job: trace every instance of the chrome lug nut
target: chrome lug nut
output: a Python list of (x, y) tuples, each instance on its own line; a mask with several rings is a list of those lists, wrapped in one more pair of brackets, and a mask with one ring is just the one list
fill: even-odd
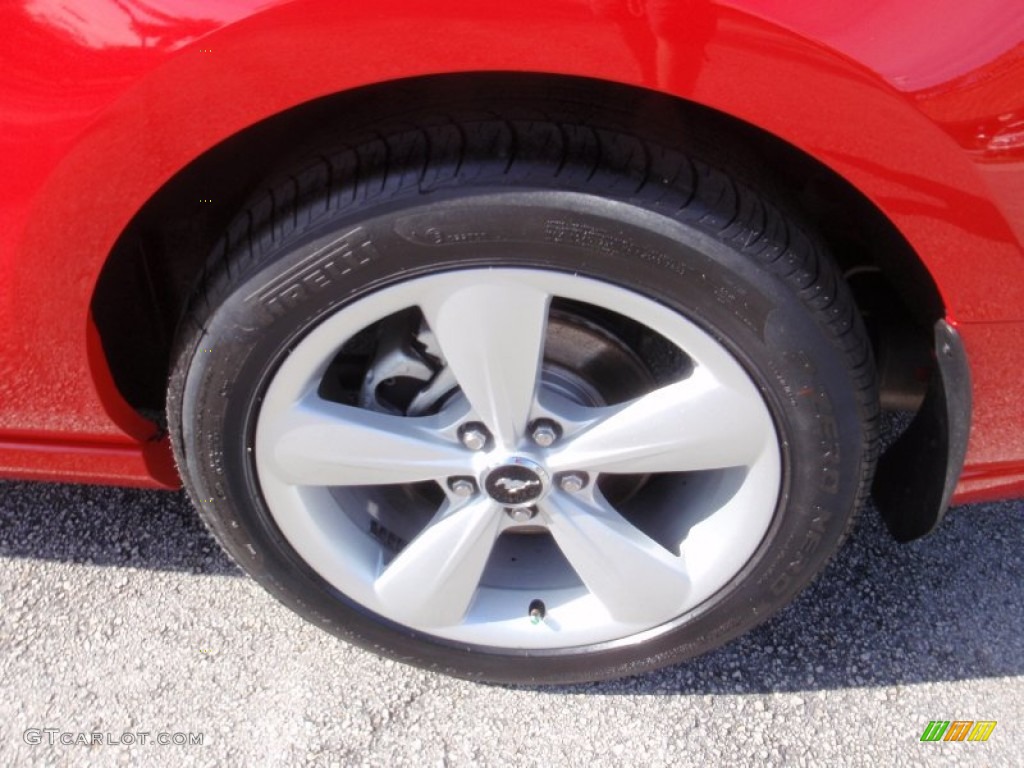
[(460, 431), (460, 439), (464, 446), (474, 451), (479, 451), (485, 448), (489, 440), (489, 435), (486, 429), (482, 424), (472, 423), (464, 426)]
[(531, 507), (517, 507), (515, 508), (508, 508), (505, 510), (509, 517), (516, 522), (526, 522), (536, 516), (536, 510)]
[(559, 431), (557, 426), (552, 422), (544, 420), (536, 422), (533, 426), (531, 434), (532, 440), (538, 445), (545, 448), (550, 446), (559, 438)]
[(472, 480), (463, 478), (452, 479), (449, 483), (449, 487), (453, 494), (462, 498), (466, 498), (472, 495), (476, 492), (476, 485)]
[(577, 473), (566, 473), (559, 478), (559, 485), (562, 490), (569, 493), (576, 493), (584, 489), (588, 482), (588, 476), (584, 473)]

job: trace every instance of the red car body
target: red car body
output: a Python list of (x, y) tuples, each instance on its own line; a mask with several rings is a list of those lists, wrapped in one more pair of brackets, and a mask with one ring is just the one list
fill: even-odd
[(112, 376), (92, 308), (102, 269), (132, 218), (172, 179), (217, 145), (255, 124), (318, 98), (410, 78), (463, 73), (517, 72), (582, 77), (656, 91), (718, 110), (796, 147), (839, 175), (875, 205), (909, 244), (939, 290), (946, 320), (960, 332), (970, 366), (973, 408), (968, 454), (954, 500), (961, 502), (1024, 495), (1024, 90), (1024, 19), (1018, 0), (955, 1), (879, 0), (835, 5), (808, 0), (686, 1), (694, 24), (660, 24), (655, 0), (520, 0), (490, 4), (464, 0), (380, 0), (368, 4), (329, 0), (15, 0), (0, 7), (0, 309), (0, 476), (165, 487), (180, 484), (165, 436), (129, 404)]

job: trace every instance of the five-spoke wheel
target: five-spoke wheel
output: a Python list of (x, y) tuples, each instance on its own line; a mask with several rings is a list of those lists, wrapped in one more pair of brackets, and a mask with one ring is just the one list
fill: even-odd
[(523, 682), (581, 681), (634, 674), (709, 650), (762, 621), (787, 602), (818, 572), (844, 536), (871, 474), (877, 405), (870, 347), (848, 291), (820, 242), (759, 195), (722, 172), (663, 145), (606, 128), (485, 117), (490, 107), (457, 123), (427, 118), (413, 130), (377, 130), (289, 169), (230, 226), (214, 253), (179, 332), (168, 397), (168, 418), (182, 475), (206, 522), (237, 561), (285, 604), (348, 641), (407, 662), (474, 679)]
[[(755, 384), (727, 350), (685, 318), (642, 296), (606, 283), (546, 270), (468, 269), (410, 280), (371, 294), (327, 319), (295, 347), (276, 374), (262, 404), (256, 436), (256, 466), (271, 515), (293, 547), (327, 581), (377, 615), (454, 641), (512, 648), (566, 647), (618, 639), (669, 621), (716, 593), (745, 565), (768, 528), (780, 489), (780, 457), (771, 416)], [(593, 356), (621, 344), (616, 329), (645, 334), (674, 362), (658, 379), (643, 369), (644, 387), (627, 399), (608, 402), (600, 394), (618, 385), (558, 370), (558, 334), (552, 328), (552, 314), (559, 328), (575, 323), (586, 326)], [(324, 380), (344, 369), (353, 387), (324, 396)], [(543, 623), (532, 622), (529, 607), (538, 600), (546, 607)], [(374, 337), (376, 346), (364, 351), (352, 341)], [(615, 379), (626, 374), (609, 367), (600, 374)], [(380, 394), (364, 390), (379, 381)]]

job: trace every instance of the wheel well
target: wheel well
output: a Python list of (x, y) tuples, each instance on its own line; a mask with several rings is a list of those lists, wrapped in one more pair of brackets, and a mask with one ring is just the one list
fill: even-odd
[(745, 182), (783, 206), (826, 239), (849, 282), (871, 334), (879, 367), (883, 407), (915, 411), (924, 395), (932, 359), (932, 326), (945, 314), (936, 285), (905, 239), (875, 206), (838, 175), (796, 148), (750, 125), (713, 110), (666, 95), (600, 81), (544, 75), (485, 73), (410, 79), (368, 87), (319, 99), (261, 122), (210, 149), (166, 183), (138, 212), (116, 243), (100, 275), (92, 303), (92, 311), (114, 381), (127, 402), (145, 416), (161, 423), (173, 336), (190, 292), (217, 238), (262, 182), (326, 142), (338, 143), (383, 123), (408, 125), (428, 114), (551, 115), (644, 133), (663, 142), (696, 146), (704, 160), (725, 164)]

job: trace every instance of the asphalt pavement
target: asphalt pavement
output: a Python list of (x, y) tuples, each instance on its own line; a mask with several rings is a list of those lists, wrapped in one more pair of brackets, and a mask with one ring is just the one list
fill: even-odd
[[(183, 494), (79, 486), (0, 482), (0, 765), (325, 766), (579, 765), (584, 766), (767, 766), (1024, 765), (1024, 501), (957, 508), (932, 536), (905, 546), (891, 541), (873, 509), (866, 510), (853, 537), (820, 578), (793, 605), (759, 629), (704, 658), (639, 678), (600, 684), (542, 689), (520, 689), (461, 682), (386, 661), (341, 642), (295, 617), (239, 572), (209, 539)], [(931, 720), (997, 721), (987, 742), (920, 742)]]

